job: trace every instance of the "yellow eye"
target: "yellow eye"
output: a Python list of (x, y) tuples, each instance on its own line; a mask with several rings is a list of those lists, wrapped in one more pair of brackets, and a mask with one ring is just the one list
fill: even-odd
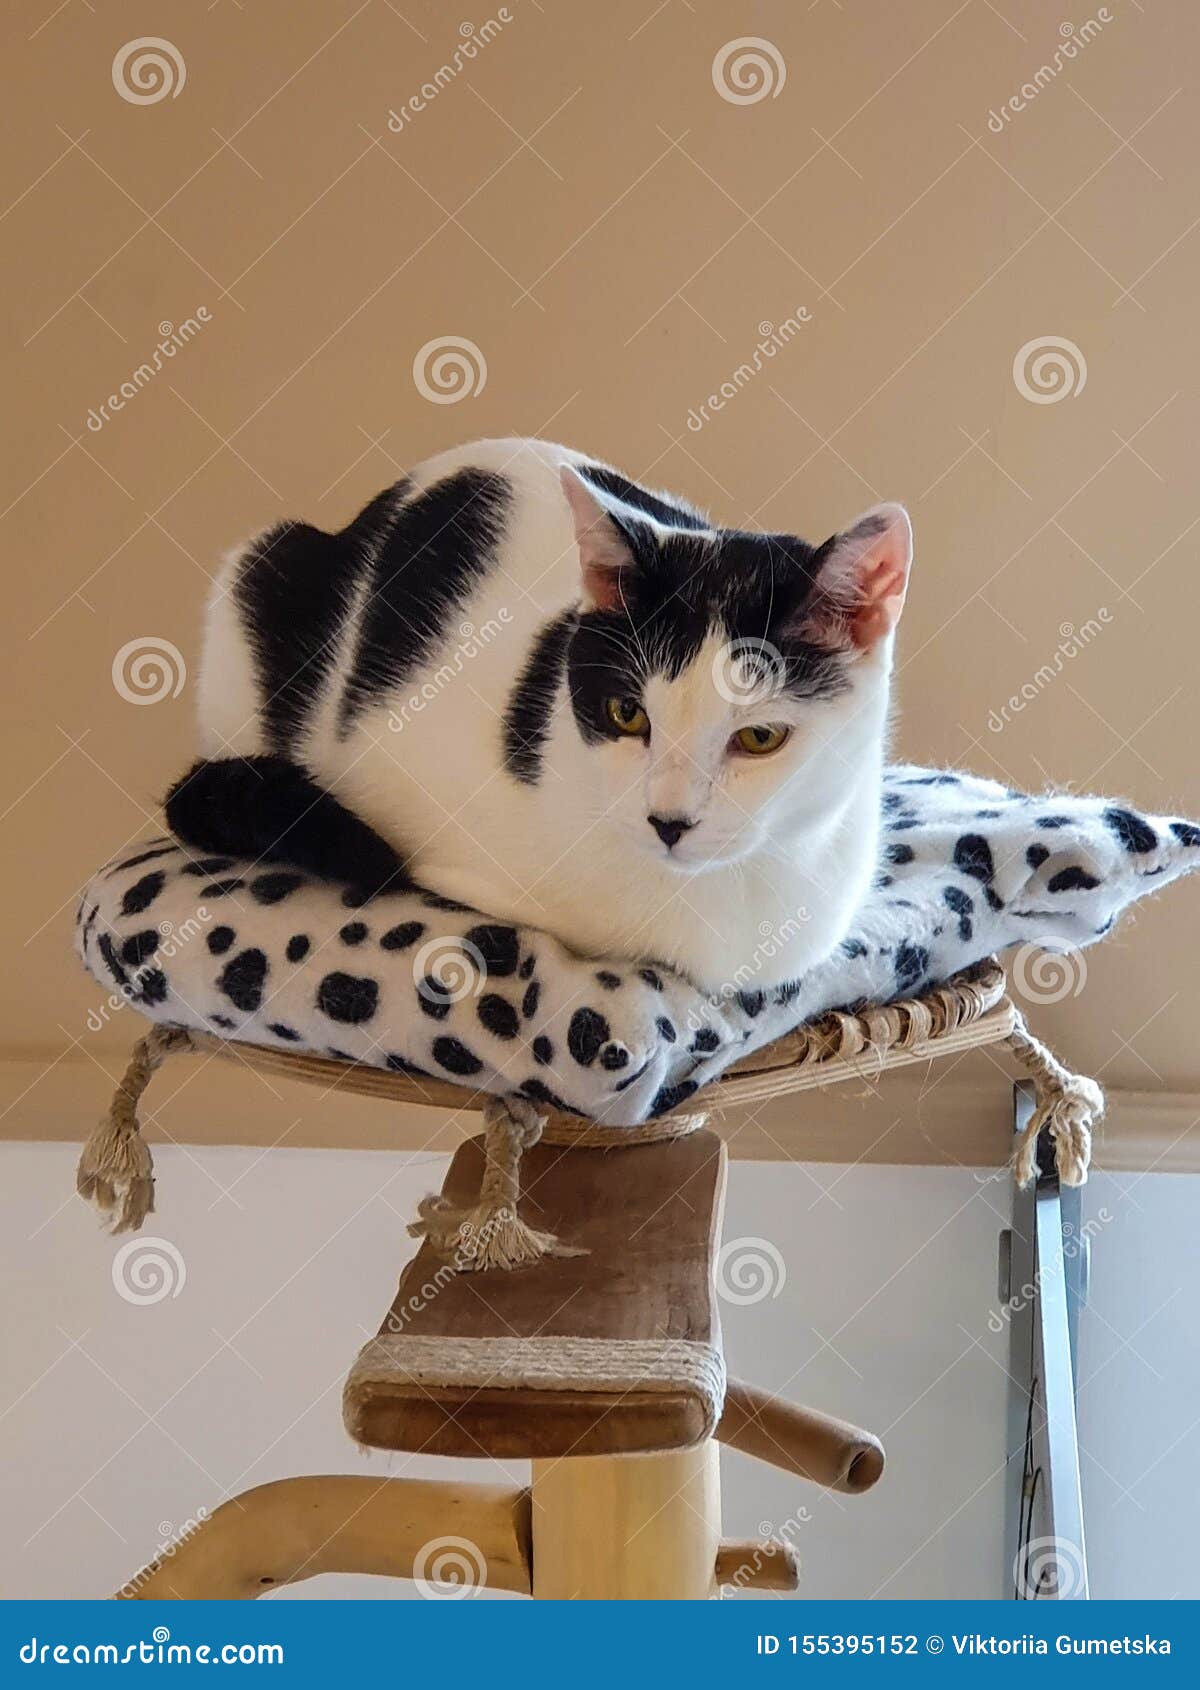
[(612, 696), (605, 700), (605, 711), (612, 724), (623, 734), (631, 736), (645, 736), (649, 730), (649, 719), (645, 710), (635, 698)]
[(754, 726), (742, 729), (734, 735), (734, 743), (740, 751), (752, 756), (761, 756), (770, 754), (780, 749), (790, 736), (790, 728), (783, 726)]

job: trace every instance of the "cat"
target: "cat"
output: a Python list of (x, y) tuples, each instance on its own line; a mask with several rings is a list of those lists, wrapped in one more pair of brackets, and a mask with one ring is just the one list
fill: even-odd
[(909, 582), (913, 532), (902, 505), (881, 504), (818, 546), (790, 535), (719, 528), (684, 500), (646, 489), (579, 452), (538, 440), (483, 440), (433, 457), (375, 498), (344, 530), (331, 534), (299, 522), (278, 525), (230, 556), (210, 598), (198, 695), (202, 759), (167, 795), (169, 826), (193, 848), (291, 863), (320, 876), (376, 888), (413, 878), (436, 894), (502, 919), (542, 927), (584, 955), (659, 959), (713, 992), (736, 980), (764, 990), (801, 977), (841, 942), (876, 870), (894, 633)]

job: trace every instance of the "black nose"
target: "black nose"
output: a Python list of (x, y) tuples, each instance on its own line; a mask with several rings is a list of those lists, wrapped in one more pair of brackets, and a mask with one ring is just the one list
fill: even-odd
[(689, 831), (696, 823), (685, 818), (649, 815), (647, 819), (669, 850), (675, 845), (685, 832)]

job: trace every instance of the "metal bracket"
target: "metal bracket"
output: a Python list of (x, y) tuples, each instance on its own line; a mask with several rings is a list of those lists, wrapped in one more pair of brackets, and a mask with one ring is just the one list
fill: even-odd
[[(1013, 1599), (1087, 1599), (1089, 1594), (1080, 1479), (1075, 1399), (1078, 1320), (1087, 1293), (1088, 1241), (1080, 1228), (1081, 1199), (1077, 1188), (1060, 1189), (1049, 1135), (1044, 1133), (1038, 1147), (1038, 1178), (1027, 1190), (1013, 1190), (1013, 1225), (1000, 1239), (1001, 1315), (1009, 1322), (1009, 1405), (1007, 1446), (1004, 1596)], [(1034, 1107), (1034, 1087), (1026, 1080), (1014, 1086), (1014, 1128), (1020, 1134)]]

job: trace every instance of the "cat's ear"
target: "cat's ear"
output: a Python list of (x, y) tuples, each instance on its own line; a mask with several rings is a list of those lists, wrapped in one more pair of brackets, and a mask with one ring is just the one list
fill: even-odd
[(621, 582), (635, 564), (624, 531), (602, 501), (584, 479), (570, 465), (562, 465), (561, 484), (572, 514), (579, 551), (584, 610), (614, 611), (623, 609), (626, 602)]
[(913, 532), (906, 509), (898, 503), (883, 503), (865, 512), (850, 528), (833, 536), (819, 551), (812, 594), (803, 611), (804, 635), (815, 643), (867, 652), (895, 629), (903, 609), (913, 558)]

